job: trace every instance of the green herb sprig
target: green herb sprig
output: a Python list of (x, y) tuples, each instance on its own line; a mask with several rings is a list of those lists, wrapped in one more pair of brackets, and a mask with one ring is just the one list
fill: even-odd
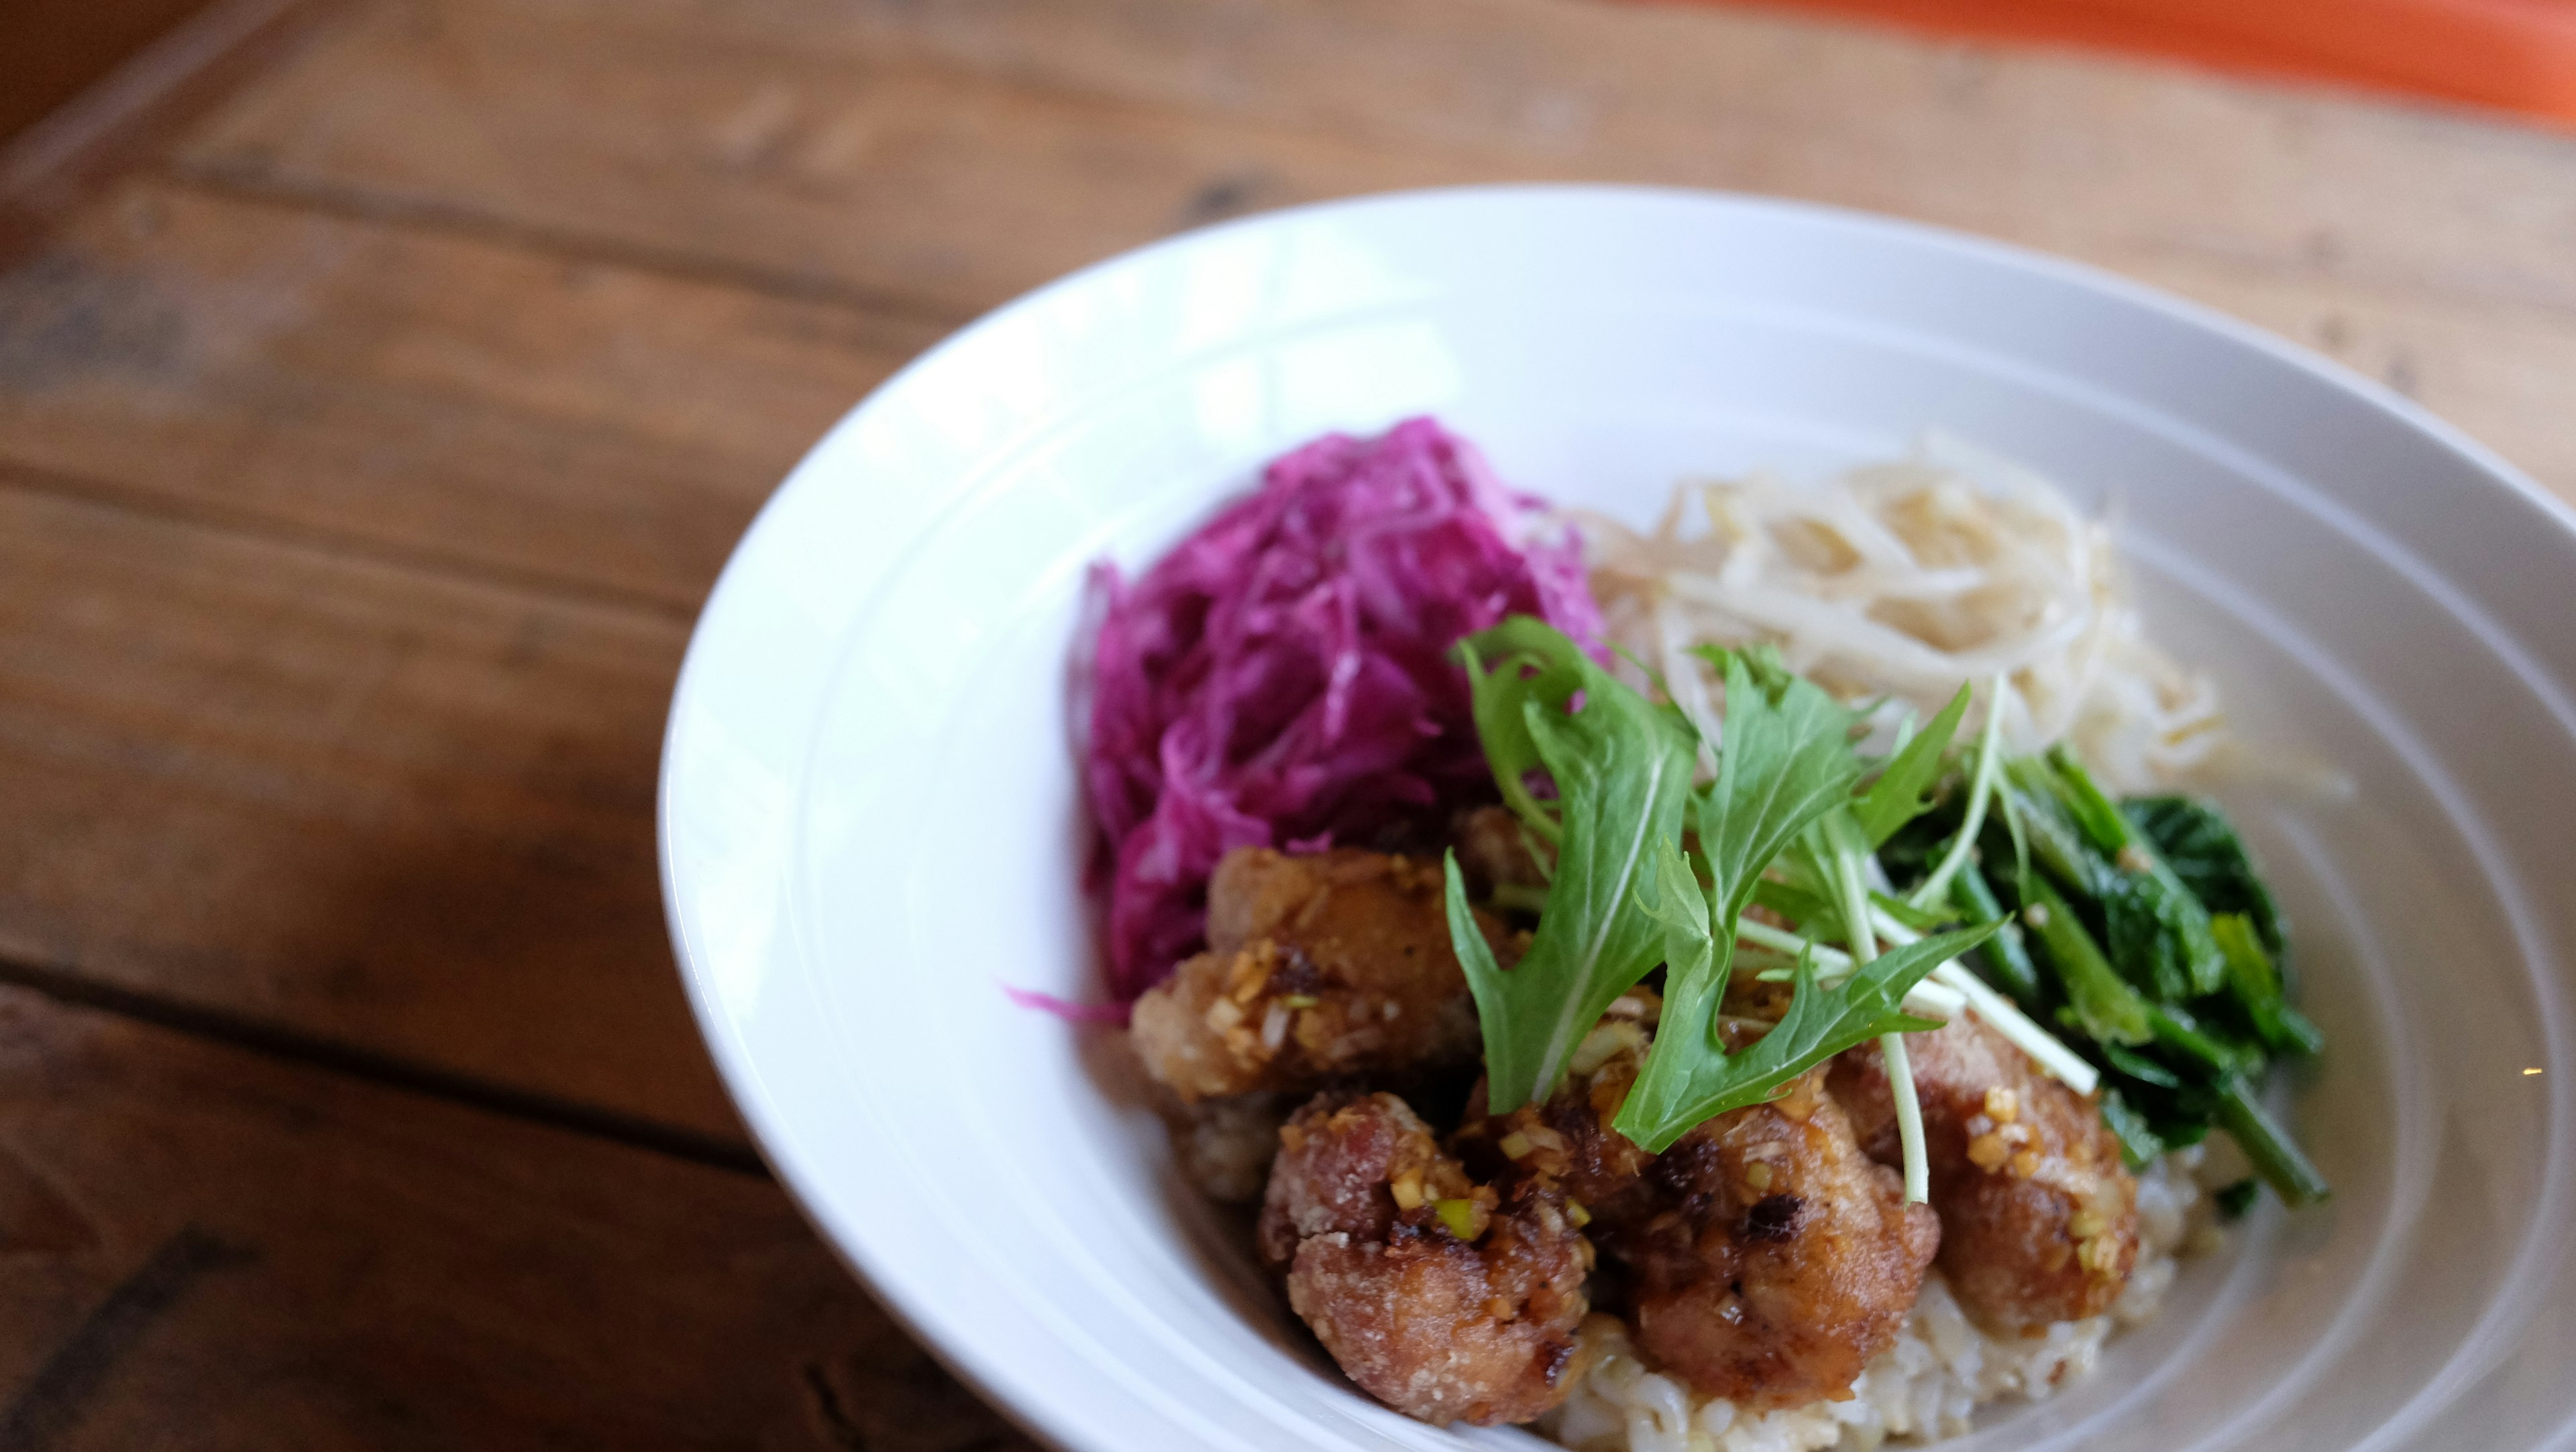
[[(1862, 718), (1761, 650), (1702, 652), (1724, 677), (1724, 722), (1698, 722), (1635, 691), (1545, 624), (1517, 617), (1461, 643), (1478, 729), (1500, 790), (1531, 836), (1554, 848), (1553, 878), (1512, 905), (1540, 913), (1530, 951), (1506, 972), (1480, 932), (1454, 857), (1445, 867), (1448, 925), (1482, 1018), (1491, 1108), (1502, 1113), (1555, 1092), (1581, 1040), (1615, 999), (1662, 965), (1665, 1002), (1658, 1032), (1613, 1125), (1643, 1148), (1660, 1152), (1709, 1117), (1765, 1101), (1838, 1052), (1880, 1039), (1897, 1109), (1910, 1199), (1925, 1193), (1925, 1157), (1902, 1037), (1965, 1005), (2080, 1093), (2100, 1092), (2101, 1114), (2137, 1165), (2221, 1125), (2243, 1144), (2259, 1175), (2293, 1206), (2325, 1196), (2326, 1182), (2255, 1095), (2275, 1057), (2315, 1054), (2322, 1036), (2292, 1004), (2285, 925), (2238, 839), (2214, 808), (2182, 797), (2113, 802), (2067, 753), (2009, 758), (2000, 745), (2009, 685), (1997, 678), (1974, 750), (1952, 749), (1973, 698), (1967, 689), (1878, 759), (1858, 752)], [(1758, 976), (1794, 984), (1787, 1014), (1750, 1043), (1729, 1051), (1719, 1015), (1740, 941), (1756, 946)], [(1790, 924), (1745, 919), (1756, 901)], [(1881, 850), (1910, 880), (1889, 881)]]
[[(1544, 624), (1516, 617), (1461, 644), (1480, 734), (1503, 796), (1533, 833), (1555, 844), (1557, 860), (1530, 951), (1508, 972), (1499, 966), (1477, 926), (1454, 855), (1444, 866), (1452, 940), (1478, 1004), (1485, 1039), (1489, 1105), (1498, 1113), (1549, 1096), (1562, 1081), (1576, 1044), (1612, 1002), (1660, 964), (1668, 968), (1660, 1029), (1614, 1125), (1644, 1148), (1661, 1151), (1708, 1117), (1776, 1097), (1797, 1076), (1861, 1041), (1939, 1026), (1903, 1009), (1908, 994), (1992, 929), (1942, 935), (1885, 955), (1839, 953), (1840, 971), (1827, 983), (1814, 940), (1800, 937), (1789, 1013), (1751, 1046), (1730, 1054), (1718, 1018), (1744, 913), (1791, 845), (1829, 817), (1850, 849), (1865, 857), (1872, 842), (1923, 813), (1966, 696), (1872, 771), (1853, 748), (1854, 714), (1766, 653), (1711, 654), (1726, 678), (1726, 723), (1710, 740), (1674, 708), (1649, 702)], [(1846, 873), (1836, 911), (1872, 949), (1869, 899)], [(1717, 765), (1712, 781), (1694, 787), (1691, 768), (1703, 750)], [(1908, 1138), (1913, 1184), (1922, 1185), (1920, 1133)], [(1890, 1067), (1909, 1097), (1900, 1050)]]
[[(1453, 853), (1446, 865), (1448, 925), (1483, 1023), (1490, 1107), (1501, 1114), (1548, 1095), (1562, 1078), (1573, 1050), (1611, 1004), (1661, 962), (1662, 942), (1655, 921), (1630, 906), (1637, 890), (1655, 870), (1657, 847), (1678, 838), (1694, 763), (1694, 739), (1677, 712), (1649, 703), (1558, 632), (1533, 618), (1513, 617), (1461, 644), (1459, 656), (1469, 675), (1480, 738), (1503, 796), (1530, 829), (1555, 845), (1557, 859), (1531, 948), (1508, 973), (1501, 969), (1473, 919)], [(1530, 789), (1531, 775), (1544, 770), (1555, 794), (1544, 801)]]

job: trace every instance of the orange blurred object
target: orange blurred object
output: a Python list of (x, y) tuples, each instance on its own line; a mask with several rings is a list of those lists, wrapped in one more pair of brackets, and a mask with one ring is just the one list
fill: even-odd
[(2297, 76), (2418, 93), (2576, 122), (2576, 0), (2030, 0), (1757, 0), (1880, 18), (1945, 32), (2115, 48), (2165, 55), (2228, 69)]

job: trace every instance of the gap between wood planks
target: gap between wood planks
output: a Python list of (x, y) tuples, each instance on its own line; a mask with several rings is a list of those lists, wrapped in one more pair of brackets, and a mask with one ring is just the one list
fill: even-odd
[(199, 1004), (102, 982), (71, 971), (0, 956), (0, 984), (30, 990), (63, 1005), (106, 1013), (206, 1041), (551, 1128), (573, 1132), (688, 1162), (758, 1178), (770, 1177), (765, 1163), (749, 1144), (600, 1107), (498, 1083)]

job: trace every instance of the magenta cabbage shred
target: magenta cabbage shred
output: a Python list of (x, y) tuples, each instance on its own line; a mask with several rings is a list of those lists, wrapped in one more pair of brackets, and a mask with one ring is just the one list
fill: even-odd
[(1538, 499), (1505, 488), (1475, 446), (1428, 418), (1413, 418), (1372, 439), (1328, 434), (1270, 463), (1259, 485), (1130, 583), (1105, 563), (1094, 572), (1101, 619), (1089, 668), (1084, 777), (1097, 833), (1091, 880), (1104, 893), (1113, 996), (1128, 1002), (1203, 944), (1207, 879), (1225, 852), (1247, 844), (1296, 851), (1367, 842), (1407, 818), (1492, 797), (1454, 642), (1513, 613), (1535, 614), (1596, 651), (1603, 632), (1573, 532), (1551, 521)]

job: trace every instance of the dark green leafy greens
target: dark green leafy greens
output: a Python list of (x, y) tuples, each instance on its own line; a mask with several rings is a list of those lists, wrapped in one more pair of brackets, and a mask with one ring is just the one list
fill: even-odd
[(2156, 851), (2174, 873), (2212, 914), (2238, 913), (2249, 917), (2266, 951), (2285, 962), (2288, 948), (2285, 923), (2232, 825), (2212, 804), (2182, 795), (2131, 798), (2121, 804), (2122, 814), (2153, 843)]
[(2231, 1183), (2214, 1192), (2213, 1198), (2222, 1217), (2229, 1220), (2241, 1218), (2251, 1206), (2259, 1190), (2258, 1182), (2249, 1177)]
[[(2040, 980), (2019, 924), (2004, 920), (1995, 936), (1980, 949), (1976, 959), (1986, 980), (2015, 999), (2025, 1002), (2036, 1000), (2040, 992)], [(2005, 913), (1982, 872), (1970, 869), (1955, 876), (1950, 887), (1950, 899), (1957, 916), (1971, 922), (2002, 919)]]
[(2243, 913), (2225, 912), (2212, 917), (2213, 935), (2227, 962), (2229, 990), (2264, 1046), (2279, 1054), (2311, 1056), (2323, 1047), (2322, 1033), (2287, 1001), (2281, 978), (2253, 920)]
[(2011, 761), (2003, 797), (2005, 831), (1989, 837), (1980, 870), (1991, 900), (2015, 906), (2028, 933), (2030, 975), (2000, 970), (1995, 980), (2033, 1013), (2051, 1014), (2074, 1035), (2075, 1046), (2105, 1070), (2104, 1114), (2134, 1165), (2198, 1140), (2215, 1124), (2245, 1147), (2261, 1178), (2294, 1207), (2325, 1196), (2327, 1182), (2255, 1096), (2275, 1060), (2307, 1058), (2322, 1050), (2322, 1034), (2288, 1001), (2285, 924), (2236, 832), (2214, 805), (2170, 795), (2114, 804), (2063, 751)]

